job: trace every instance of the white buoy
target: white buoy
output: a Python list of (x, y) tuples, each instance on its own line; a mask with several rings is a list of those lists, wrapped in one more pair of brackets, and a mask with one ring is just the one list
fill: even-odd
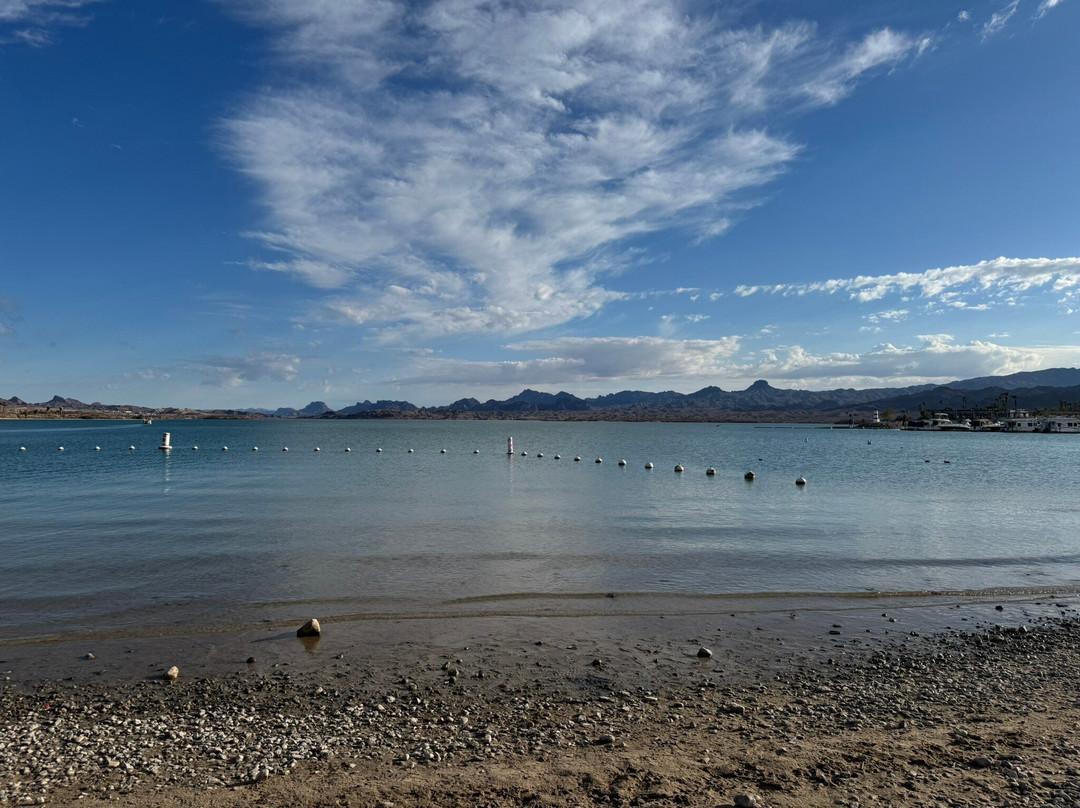
[(135, 449), (136, 448), (132, 445), (130, 446), (129, 447), (129, 451), (134, 451)]
[(553, 459), (558, 460), (562, 459), (560, 458), (562, 457), (558, 454), (556, 454)]
[(283, 447), (282, 451), (284, 452), (288, 452), (289, 450), (289, 448), (287, 447)]
[(259, 451), (259, 448), (256, 446), (255, 445), (252, 449), (252, 451), (257, 452)]
[(579, 456), (575, 456), (574, 459), (575, 462), (579, 462), (581, 459), (581, 457)]
[(447, 452), (445, 448), (444, 448), (440, 450), (440, 454), (446, 454)]
[(162, 441), (159, 447), (158, 446), (159, 450), (170, 451), (172, 447), (171, 444), (171, 437), (170, 433), (166, 432), (162, 434)]
[(198, 451), (199, 449), (200, 448), (196, 445), (192, 447), (193, 452), (194, 451)]
[(647, 462), (644, 467), (645, 469), (649, 469), (650, 470), (654, 468), (654, 464), (651, 462)]
[(226, 453), (229, 449), (229, 447), (227, 446), (223, 446), (222, 449), (222, 451), (226, 451)]
[(320, 452), (321, 450), (321, 448), (319, 447), (315, 447), (314, 450), (316, 452)]
[(346, 447), (345, 450), (345, 452), (351, 452), (351, 448), (350, 447)]
[(627, 461), (625, 459), (621, 459), (619, 460), (617, 465), (621, 467), (623, 467), (627, 465)]
[(410, 448), (407, 451), (407, 453), (414, 453), (414, 449)]
[(754, 471), (749, 471), (744, 474), (744, 479), (748, 481), (753, 481), (756, 476)]
[(544, 457), (543, 453), (539, 453), (539, 451), (536, 456), (538, 458), (542, 458)]
[(680, 464), (675, 466), (674, 471), (678, 473), (680, 473), (684, 471), (684, 467)]
[(707, 476), (715, 476), (717, 470), (713, 467), (708, 467), (705, 472)]
[(61, 446), (59, 446), (57, 450), (61, 452), (65, 451), (65, 447)]
[(376, 451), (376, 453), (382, 453), (383, 451), (383, 449), (381, 448), (377, 448)]
[(806, 477), (800, 477), (796, 479), (795, 484), (798, 486), (805, 486), (807, 483)]
[(527, 452), (523, 452), (525, 451), (521, 452), (521, 456), (525, 457), (526, 455), (527, 457)]
[(603, 461), (601, 460), (603, 459), (598, 457), (594, 462), (597, 464), (601, 464)]
[(480, 453), (479, 449), (474, 449), (473, 454), (478, 454)]
[(21, 446), (19, 450), (22, 452), (28, 451), (26, 449), (26, 447), (22, 446)]
[(507, 455), (513, 455), (514, 453), (513, 438), (508, 436), (507, 441)]

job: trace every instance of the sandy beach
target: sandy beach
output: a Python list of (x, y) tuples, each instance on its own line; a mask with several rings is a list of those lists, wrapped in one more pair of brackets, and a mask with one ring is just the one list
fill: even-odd
[[(653, 600), (621, 596), (603, 604), (565, 603), (545, 609), (487, 605), (491, 613), (339, 619), (325, 623), (321, 639), (302, 641), (294, 636), (301, 619), (214, 633), (143, 637), (105, 635), (0, 646), (0, 804), (196, 806), (824, 806), (829, 805), (1080, 806), (1080, 631), (1074, 597), (1041, 595), (977, 596)], [(172, 664), (181, 672), (173, 683), (162, 677)]]

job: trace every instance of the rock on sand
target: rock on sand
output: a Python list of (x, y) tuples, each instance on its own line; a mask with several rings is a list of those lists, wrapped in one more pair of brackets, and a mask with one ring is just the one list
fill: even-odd
[(321, 629), (318, 619), (311, 618), (297, 630), (297, 637), (316, 637), (321, 636)]

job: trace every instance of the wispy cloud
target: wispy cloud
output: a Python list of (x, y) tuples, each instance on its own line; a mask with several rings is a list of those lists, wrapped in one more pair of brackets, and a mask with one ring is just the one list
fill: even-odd
[(299, 371), (300, 359), (293, 355), (268, 352), (256, 352), (240, 357), (218, 356), (207, 356), (184, 364), (184, 369), (194, 371), (204, 376), (201, 384), (220, 387), (239, 387), (245, 383), (268, 379), (274, 381), (293, 381)]
[(1019, 4), (1019, 0), (1013, 0), (992, 15), (989, 21), (984, 24), (981, 29), (981, 37), (984, 40), (1000, 32), (1017, 12)]
[(972, 291), (985, 295), (994, 291), (1022, 292), (1038, 287), (1047, 287), (1059, 291), (1075, 289), (1080, 283), (1080, 258), (1073, 257), (1053, 259), (1043, 258), (1019, 259), (1002, 257), (973, 264), (932, 269), (923, 272), (857, 276), (853, 278), (833, 279), (808, 283), (744, 286), (737, 287), (735, 293), (743, 297), (757, 294), (804, 295), (818, 293), (834, 294), (843, 293), (860, 302), (869, 302), (879, 300), (890, 294), (914, 294), (930, 300), (938, 300), (954, 307), (977, 307), (985, 303), (970, 304), (958, 297), (962, 291)]
[(1050, 11), (1065, 1), (1063, 0), (1042, 0), (1034, 16), (1036, 19), (1040, 19)]
[(801, 147), (765, 128), (770, 113), (837, 103), (861, 78), (891, 66), (919, 47), (913, 37), (884, 27), (838, 47), (806, 22), (740, 27), (682, 0), (551, 0), (537, 4), (441, 0), (420, 6), (383, 0), (360, 4), (273, 0), (230, 5), (273, 36), (275, 58), (292, 77), (260, 92), (223, 126), (224, 140), (237, 165), (259, 185), (268, 214), (267, 228), (252, 235), (279, 255), (252, 266), (291, 274), (307, 284), (340, 290), (324, 311), (330, 318), (379, 328), (384, 339), (472, 332), (519, 333), (588, 316), (622, 295), (605, 287), (623, 266), (625, 244), (635, 236), (677, 227), (703, 238), (722, 232), (747, 199), (791, 165)]
[(84, 26), (90, 19), (84, 9), (102, 0), (0, 0), (0, 45), (18, 42), (36, 47), (52, 44), (55, 29), (65, 26)]

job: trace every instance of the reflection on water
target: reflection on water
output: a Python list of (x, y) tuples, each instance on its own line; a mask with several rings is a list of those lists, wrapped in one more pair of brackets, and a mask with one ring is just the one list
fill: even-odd
[[(577, 424), (521, 422), (205, 421), (157, 424), (0, 422), (0, 638), (35, 633), (41, 620), (60, 629), (180, 621), (255, 609), (266, 603), (337, 602), (343, 612), (386, 601), (417, 610), (448, 599), (509, 593), (640, 592), (693, 593), (910, 590), (1075, 585), (1080, 578), (1080, 544), (1077, 540), (1080, 436), (897, 433), (827, 430), (696, 424)], [(162, 429), (172, 433), (173, 450), (157, 451)], [(506, 438), (512, 434), (518, 455), (506, 456)], [(799, 475), (810, 481), (804, 489), (793, 485)]]

